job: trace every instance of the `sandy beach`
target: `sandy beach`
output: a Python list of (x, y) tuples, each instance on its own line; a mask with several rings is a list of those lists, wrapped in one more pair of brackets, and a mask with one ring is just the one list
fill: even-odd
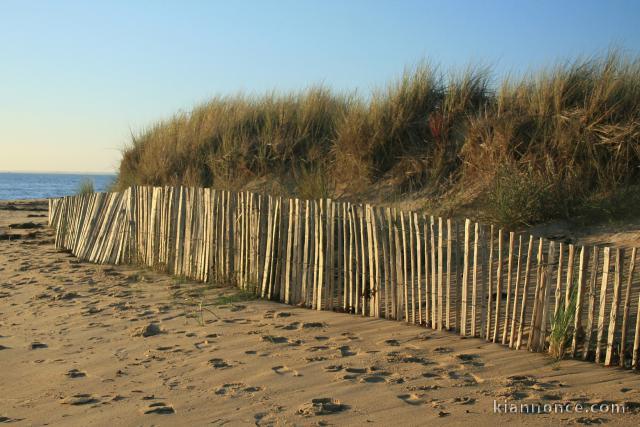
[[(558, 362), (544, 355), (510, 350), (498, 345), (392, 321), (328, 312), (319, 312), (266, 301), (250, 300), (233, 288), (213, 287), (130, 266), (107, 266), (88, 264), (54, 248), (43, 204), (2, 202), (0, 210), (0, 422), (21, 425), (311, 425), (455, 425), (508, 423), (542, 425), (552, 423), (630, 425), (640, 424), (640, 377), (637, 373), (573, 360)], [(626, 404), (625, 413), (558, 413), (533, 415), (494, 413), (494, 403), (517, 403)]]

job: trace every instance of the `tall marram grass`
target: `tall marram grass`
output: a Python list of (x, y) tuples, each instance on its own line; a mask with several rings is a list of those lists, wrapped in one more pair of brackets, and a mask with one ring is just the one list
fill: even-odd
[(179, 184), (212, 186), (236, 189), (262, 185), (283, 193), (313, 198), (334, 193), (357, 195), (372, 194), (371, 190), (386, 188), (395, 193), (420, 192), (428, 197), (472, 190), (472, 199), (464, 201), (478, 206), (500, 223), (527, 224), (584, 212), (634, 188), (640, 183), (640, 60), (612, 52), (604, 56), (577, 60), (514, 79), (496, 82), (488, 68), (477, 67), (447, 74), (426, 62), (404, 72), (400, 79), (366, 97), (345, 93), (335, 93), (320, 85), (297, 93), (269, 93), (262, 96), (239, 95), (215, 98), (190, 112), (164, 120), (134, 136), (122, 159), (118, 179), (120, 188), (133, 184)]

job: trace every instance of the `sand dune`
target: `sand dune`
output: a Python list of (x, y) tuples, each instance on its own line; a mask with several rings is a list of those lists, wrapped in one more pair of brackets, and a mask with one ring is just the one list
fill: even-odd
[[(508, 350), (502, 346), (385, 320), (310, 310), (264, 301), (244, 301), (235, 289), (209, 287), (134, 267), (98, 266), (81, 262), (66, 253), (54, 250), (49, 233), (37, 205), (14, 204), (13, 210), (0, 209), (0, 289), (0, 421), (20, 425), (240, 425), (391, 425), (524, 423), (534, 425), (553, 423), (599, 423), (637, 425), (640, 421), (640, 377), (637, 373), (575, 361), (554, 362), (544, 355)], [(625, 414), (494, 414), (494, 403), (614, 402), (627, 404)], [(10, 224), (35, 223), (9, 229)]]

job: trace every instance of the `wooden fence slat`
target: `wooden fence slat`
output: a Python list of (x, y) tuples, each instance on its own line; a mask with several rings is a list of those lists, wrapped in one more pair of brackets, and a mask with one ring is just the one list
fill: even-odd
[[(639, 292), (638, 299), (635, 330), (634, 339), (634, 343), (632, 353), (632, 369), (638, 369), (638, 362), (640, 346), (640, 294)], [(635, 266), (635, 261), (630, 267), (630, 271), (629, 280), (632, 280), (633, 274), (632, 266)], [(634, 255), (636, 251), (636, 248), (634, 248)]]
[(628, 328), (629, 326), (629, 315), (631, 291), (635, 266), (635, 261), (637, 248), (632, 248), (629, 263), (625, 293), (623, 307), (623, 317), (621, 330), (620, 347), (620, 358), (619, 363), (621, 367), (625, 367), (626, 353), (627, 346), (626, 345)]
[(512, 268), (513, 256), (515, 240), (515, 233), (510, 231), (509, 236), (509, 244), (507, 266), (507, 285), (505, 306), (504, 317), (504, 322), (502, 340), (502, 344), (505, 345), (507, 344), (507, 340), (509, 321), (509, 310), (511, 301), (512, 279)]
[(536, 277), (536, 285), (534, 293), (534, 301), (530, 325), (530, 330), (527, 343), (527, 350), (532, 350), (535, 348), (535, 344), (538, 333), (538, 327), (540, 296), (542, 283), (543, 255), (543, 239), (540, 237), (538, 247)]
[(492, 283), (493, 277), (493, 263), (494, 241), (494, 226), (492, 225), (490, 226), (489, 249), (489, 254), (487, 276), (487, 293), (486, 314), (486, 318), (485, 327), (486, 325), (485, 339), (490, 340), (491, 324), (492, 303), (493, 297), (492, 295), (493, 291), (493, 287)]
[(435, 221), (433, 216), (431, 216), (430, 219), (431, 253), (431, 295), (430, 293), (431, 301), (431, 328), (436, 330), (437, 324), (437, 304), (436, 300), (437, 296), (437, 275), (436, 252), (436, 244)]
[(443, 330), (443, 272), (443, 222), (441, 216), (438, 219), (438, 275), (437, 302), (438, 306), (437, 319), (437, 326), (439, 330)]
[(349, 308), (349, 302), (348, 298), (349, 292), (350, 275), (349, 264), (350, 258), (349, 254), (350, 240), (350, 235), (348, 213), (348, 203), (342, 203), (342, 231), (343, 243), (342, 247), (343, 259), (343, 271), (342, 275), (343, 281), (343, 310), (348, 312)]
[(294, 207), (292, 204), (293, 200), (290, 200), (288, 207), (288, 224), (286, 238), (286, 253), (284, 285), (285, 289), (284, 294), (284, 300), (285, 304), (289, 304), (291, 300), (291, 285), (292, 263), (293, 250), (294, 220)]
[(584, 335), (583, 358), (585, 360), (589, 357), (591, 340), (593, 333), (594, 317), (596, 306), (596, 289), (598, 270), (599, 249), (596, 245), (593, 249), (591, 267), (591, 271), (589, 281), (588, 301), (587, 318), (587, 324)]
[(375, 249), (374, 246), (374, 225), (375, 223), (372, 217), (372, 209), (370, 205), (366, 205), (365, 210), (365, 215), (367, 231), (368, 264), (369, 280), (368, 292), (369, 304), (369, 316), (374, 318), (376, 310), (375, 296), (376, 290), (376, 264), (374, 260)]
[(558, 258), (558, 264), (560, 268), (558, 268), (556, 285), (555, 290), (555, 302), (553, 314), (555, 318), (562, 302), (561, 303), (562, 294), (561, 290), (562, 284), (563, 258), (564, 250), (564, 246), (562, 242), (559, 243)]
[(596, 344), (595, 359), (596, 363), (601, 363), (602, 341), (604, 336), (606, 305), (606, 299), (610, 265), (610, 247), (605, 247), (603, 251), (603, 263), (601, 287), (600, 286), (598, 321)]
[(513, 306), (512, 310), (510, 330), (509, 339), (509, 348), (514, 348), (516, 335), (516, 318), (518, 311), (518, 306), (519, 286), (521, 274), (522, 246), (523, 239), (521, 234), (518, 239), (518, 250), (516, 264), (516, 276), (514, 286)]
[(349, 247), (349, 311), (354, 314), (355, 310), (356, 299), (355, 295), (356, 291), (357, 276), (356, 271), (357, 267), (357, 263), (355, 259), (356, 243), (355, 220), (353, 216), (353, 207), (350, 203), (348, 207), (349, 229), (350, 240)]
[(429, 244), (429, 231), (430, 225), (427, 217), (423, 215), (422, 219), (423, 221), (424, 258), (424, 284), (425, 306), (425, 319), (424, 326), (429, 327), (431, 320), (431, 305), (430, 282), (430, 260), (431, 252)]
[[(479, 253), (480, 225), (476, 222), (474, 226), (473, 261), (472, 281), (471, 304), (471, 326), (470, 333), (474, 338), (477, 334), (477, 330), (476, 326), (478, 313), (477, 306), (478, 308), (478, 273)], [(482, 317), (482, 310), (480, 310), (480, 314)], [(465, 235), (467, 234), (465, 230)]]
[[(447, 219), (446, 223), (447, 227), (446, 256), (446, 292), (444, 297), (446, 306), (445, 309), (445, 327), (447, 330), (451, 330), (450, 320), (451, 321), (452, 281), (452, 224), (451, 219)], [(456, 301), (460, 299), (459, 291), (455, 290)], [(458, 318), (457, 313), (455, 318)], [(457, 307), (457, 305), (453, 308)]]
[[(465, 336), (467, 335), (466, 327), (467, 323), (468, 289), (469, 254), (470, 230), (471, 223), (470, 219), (465, 219), (464, 233), (463, 259), (461, 300), (460, 335)], [(471, 335), (475, 336), (475, 321), (473, 313), (471, 317), (472, 328)], [(473, 297), (472, 299), (472, 312), (475, 305)]]
[(574, 268), (575, 246), (572, 244), (569, 245), (568, 259), (566, 280), (565, 295), (565, 310), (568, 309), (571, 302), (571, 297), (573, 290), (573, 284)]
[(402, 302), (402, 293), (400, 287), (403, 283), (404, 279), (403, 276), (402, 253), (402, 247), (397, 224), (397, 218), (394, 211), (393, 229), (395, 246), (395, 271), (396, 275), (395, 288), (393, 293), (395, 297), (395, 319), (401, 319)]
[(413, 214), (408, 212), (408, 226), (409, 242), (408, 246), (409, 254), (409, 267), (410, 273), (408, 283), (409, 281), (411, 292), (410, 291), (411, 304), (411, 323), (416, 323), (416, 303), (415, 280), (416, 275), (415, 254), (415, 237), (413, 232), (414, 226)]
[(318, 279), (317, 283), (315, 308), (318, 310), (322, 309), (323, 294), (325, 285), (325, 262), (326, 264), (325, 255), (326, 240), (325, 231), (326, 218), (327, 213), (326, 206), (326, 200), (321, 199), (319, 204), (318, 231), (318, 242), (316, 246), (316, 250), (318, 255)]
[(615, 250), (614, 271), (614, 278), (612, 303), (609, 312), (609, 321), (607, 343), (604, 366), (611, 366), (613, 361), (614, 342), (616, 333), (620, 293), (621, 276), (622, 272), (622, 261), (624, 257), (624, 253), (623, 249), (618, 248)]
[(415, 234), (416, 250), (416, 280), (418, 303), (418, 324), (423, 324), (424, 319), (423, 314), (423, 306), (422, 277), (422, 238), (420, 234), (420, 226), (419, 217), (417, 213), (413, 213), (413, 221)]
[(541, 309), (541, 316), (539, 320), (540, 325), (539, 330), (540, 337), (537, 349), (539, 351), (544, 351), (545, 349), (547, 333), (547, 325), (550, 309), (551, 281), (555, 264), (555, 242), (549, 242), (548, 257), (547, 263), (545, 264), (543, 272), (543, 283), (542, 283), (544, 291)]
[(498, 257), (496, 273), (496, 288), (494, 324), (492, 341), (495, 343), (497, 340), (499, 329), (500, 306), (502, 290), (501, 287), (502, 279), (503, 243), (503, 230), (499, 228), (498, 235)]
[(588, 247), (582, 246), (580, 251), (579, 262), (578, 278), (576, 294), (576, 304), (574, 320), (574, 332), (572, 337), (571, 352), (571, 357), (575, 358), (576, 356), (578, 344), (578, 337), (582, 330), (581, 322), (582, 312), (582, 307), (584, 298), (586, 277), (586, 270), (588, 267)]
[(390, 208), (386, 208), (386, 214), (388, 237), (387, 241), (389, 248), (389, 267), (390, 277), (388, 294), (385, 295), (390, 301), (389, 306), (390, 312), (387, 318), (396, 319), (397, 310), (396, 303), (396, 263), (395, 240), (393, 220)]
[(409, 305), (408, 282), (409, 278), (408, 271), (408, 263), (407, 244), (405, 224), (405, 217), (404, 212), (400, 211), (401, 230), (402, 238), (402, 263), (403, 279), (402, 283), (403, 293), (404, 319), (405, 322), (409, 322)]

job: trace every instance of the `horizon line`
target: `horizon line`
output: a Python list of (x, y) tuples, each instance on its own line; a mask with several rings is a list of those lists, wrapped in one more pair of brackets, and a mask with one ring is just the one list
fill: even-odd
[(57, 174), (80, 175), (117, 175), (117, 171), (106, 172), (108, 171), (53, 171), (31, 170), (4, 170), (0, 169), (0, 173), (30, 174)]

